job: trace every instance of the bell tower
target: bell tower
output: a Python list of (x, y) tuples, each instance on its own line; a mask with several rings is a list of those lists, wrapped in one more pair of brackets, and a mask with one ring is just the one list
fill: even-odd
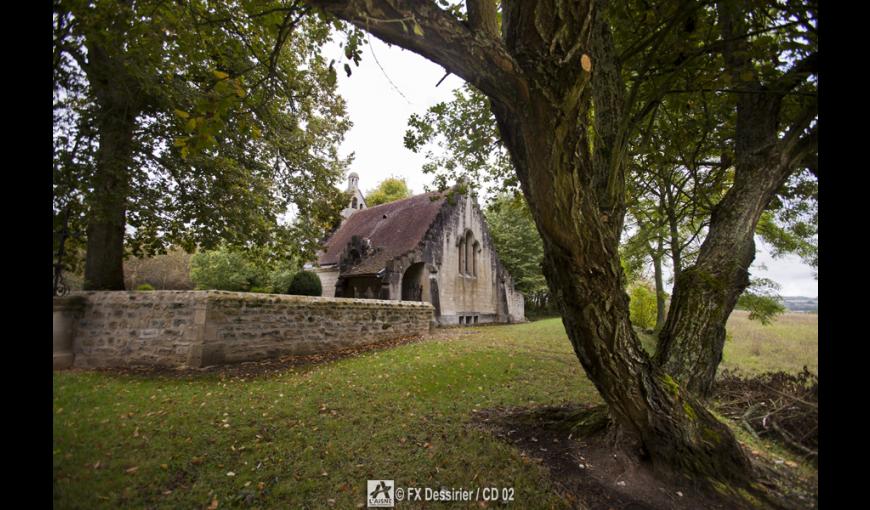
[(365, 200), (358, 186), (359, 178), (358, 174), (355, 172), (351, 172), (348, 176), (348, 183), (346, 191), (351, 195), (350, 201), (341, 214), (345, 220), (355, 213), (366, 208)]

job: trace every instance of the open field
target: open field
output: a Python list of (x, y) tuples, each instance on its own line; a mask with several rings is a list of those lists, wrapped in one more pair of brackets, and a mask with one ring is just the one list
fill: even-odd
[(748, 319), (748, 312), (737, 310), (732, 313), (727, 325), (727, 330), (730, 336), (726, 341), (720, 370), (727, 369), (736, 369), (743, 373), (754, 374), (774, 370), (782, 370), (788, 372), (800, 372), (805, 364), (811, 372), (818, 374), (818, 314), (788, 312), (779, 316), (768, 326)]
[[(54, 373), (54, 495), (56, 508), (211, 508), (242, 507), (277, 508), (364, 508), (366, 479), (395, 479), (396, 484), (435, 487), (513, 487), (515, 492), (514, 508), (567, 508), (544, 469), (509, 445), (468, 425), (475, 410), (504, 406), (556, 405), (568, 402), (601, 402), (573, 353), (559, 318), (518, 325), (443, 330), (427, 340), (307, 368), (289, 368), (281, 374), (242, 378), (197, 372), (147, 376), (100, 372), (71, 371)], [(726, 364), (748, 369), (796, 370), (816, 359), (807, 331), (816, 325), (783, 319), (769, 332), (737, 316), (728, 324), (735, 337), (726, 347)], [(801, 335), (795, 348), (785, 336), (791, 331)], [(752, 353), (756, 342), (761, 343), (760, 354)]]
[[(805, 365), (813, 373), (818, 374), (818, 314), (787, 312), (779, 316), (770, 325), (763, 325), (759, 322), (748, 320), (748, 311), (734, 310), (727, 324), (727, 337), (719, 370), (734, 370), (745, 376), (749, 376), (771, 371), (800, 372)], [(638, 332), (641, 341), (647, 351), (651, 354), (655, 352), (655, 336)]]

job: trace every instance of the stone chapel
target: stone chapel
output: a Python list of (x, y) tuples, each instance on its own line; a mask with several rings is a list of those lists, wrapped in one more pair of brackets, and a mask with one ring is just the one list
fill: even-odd
[(524, 300), (522, 294), (515, 290), (512, 279), (499, 260), (486, 227), (482, 211), (473, 196), (452, 190), (426, 193), (398, 201), (368, 208), (358, 186), (359, 176), (355, 173), (350, 173), (347, 188), (351, 198), (347, 208), (342, 211), (343, 223), (327, 240), (318, 257), (314, 270), (321, 279), (323, 296), (430, 302), (435, 309), (435, 319), (439, 325), (469, 324), (524, 321)]

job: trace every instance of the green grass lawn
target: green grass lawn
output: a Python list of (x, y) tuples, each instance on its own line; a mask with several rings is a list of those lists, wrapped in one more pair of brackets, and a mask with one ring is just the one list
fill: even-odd
[[(559, 318), (518, 325), (445, 330), (425, 341), (304, 369), (289, 369), (282, 374), (243, 379), (204, 375), (186, 377), (125, 375), (80, 371), (54, 373), (54, 496), (56, 508), (208, 508), (216, 500), (220, 507), (290, 508), (364, 507), (366, 479), (394, 479), (398, 486), (414, 485), (436, 488), (514, 487), (514, 508), (566, 508), (543, 469), (506, 444), (467, 425), (474, 410), (502, 406), (552, 405), (568, 402), (601, 402), (573, 353)], [(737, 336), (726, 349), (726, 364), (752, 357), (752, 335)], [(771, 349), (763, 342), (758, 359), (779, 363), (789, 356)], [(790, 360), (785, 369), (806, 364)], [(800, 351), (815, 359), (807, 344)], [(749, 332), (753, 325), (740, 324)]]

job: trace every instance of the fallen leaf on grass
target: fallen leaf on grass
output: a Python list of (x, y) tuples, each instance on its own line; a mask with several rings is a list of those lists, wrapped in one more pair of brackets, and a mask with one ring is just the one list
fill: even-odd
[(217, 498), (214, 498), (208, 508), (208, 510), (216, 510), (218, 507), (219, 503)]
[(136, 472), (139, 468), (137, 465), (126, 470), (125, 471), (126, 473), (131, 474)]

